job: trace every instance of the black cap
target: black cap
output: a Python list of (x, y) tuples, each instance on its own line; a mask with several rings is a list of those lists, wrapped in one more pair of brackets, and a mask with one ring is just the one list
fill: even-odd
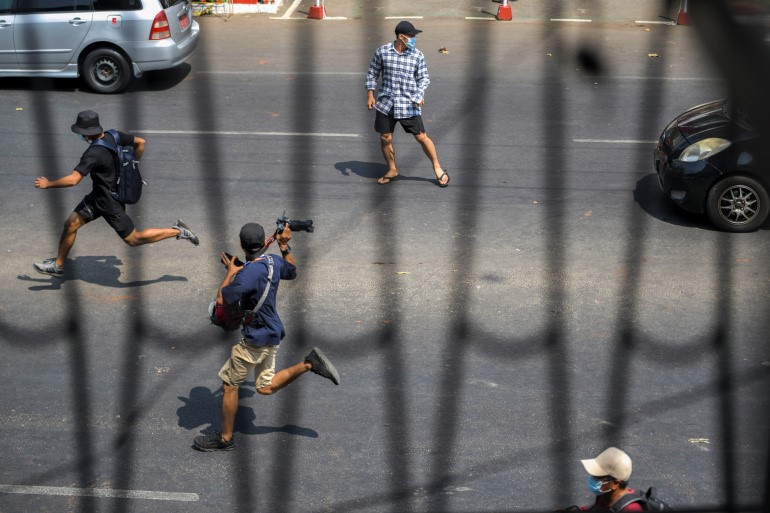
[(90, 110), (89, 110), (78, 113), (76, 123), (71, 126), (73, 132), (87, 136), (100, 135), (103, 131), (103, 129), (100, 125), (98, 114)]
[(254, 255), (260, 251), (264, 245), (265, 239), (265, 233), (263, 227), (257, 223), (247, 223), (241, 228), (240, 235), (241, 247), (250, 255)]
[(422, 32), (421, 30), (416, 29), (412, 23), (408, 21), (400, 21), (396, 27), (395, 32), (396, 35), (403, 34), (408, 36), (413, 37)]

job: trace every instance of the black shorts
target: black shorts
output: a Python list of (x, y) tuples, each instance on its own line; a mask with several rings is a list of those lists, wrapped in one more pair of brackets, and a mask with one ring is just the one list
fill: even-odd
[(380, 134), (393, 132), (398, 121), (406, 132), (415, 135), (425, 132), (424, 124), (420, 115), (401, 119), (395, 119), (392, 112), (386, 115), (377, 110), (375, 121), (375, 130)]
[(134, 221), (125, 213), (125, 206), (115, 201), (114, 209), (107, 213), (98, 209), (91, 195), (86, 195), (80, 203), (75, 207), (74, 211), (82, 217), (88, 223), (102, 216), (123, 240), (135, 229)]

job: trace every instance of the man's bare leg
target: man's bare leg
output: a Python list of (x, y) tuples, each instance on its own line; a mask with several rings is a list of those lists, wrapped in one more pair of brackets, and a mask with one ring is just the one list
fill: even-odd
[(444, 171), (439, 162), (435, 145), (425, 132), (420, 133), (415, 135), (415, 138), (421, 146), (425, 154), (431, 162), (436, 178), (440, 180), (442, 185), (448, 183), (448, 176), (444, 176)]
[(378, 183), (383, 184), (389, 183), (392, 179), (398, 175), (395, 158), (395, 152), (393, 144), (393, 133), (380, 133), (381, 150), (388, 166), (388, 170), (385, 175), (378, 179)]

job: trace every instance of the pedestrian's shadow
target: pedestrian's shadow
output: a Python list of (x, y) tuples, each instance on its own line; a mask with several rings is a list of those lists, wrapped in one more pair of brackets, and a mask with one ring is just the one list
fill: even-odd
[[(219, 426), (221, 421), (222, 391), (221, 387), (214, 392), (205, 387), (195, 387), (190, 390), (189, 397), (177, 397), (184, 404), (176, 412), (179, 418), (178, 425), (188, 430), (196, 429), (202, 426), (207, 426), (199, 432), (205, 435), (213, 434), (217, 429), (213, 426)], [(252, 408), (239, 405), (235, 418), (234, 431), (240, 433), (248, 435), (259, 435), (273, 433), (286, 433), (290, 435), (317, 438), (319, 433), (312, 429), (289, 424), (280, 427), (264, 426), (255, 425), (256, 415)], [(257, 393), (252, 389), (244, 388), (245, 385), (253, 387), (255, 382), (247, 382), (239, 388), (239, 399), (252, 397)]]
[[(344, 176), (350, 176), (352, 174), (362, 177), (362, 178), (375, 180), (386, 174), (388, 168), (386, 164), (375, 162), (348, 161), (335, 163), (335, 168)], [(435, 183), (436, 179), (432, 178), (406, 176), (400, 173), (397, 181), (425, 181)]]
[(34, 277), (27, 275), (18, 275), (19, 280), (42, 284), (29, 287), (31, 291), (52, 290), (59, 290), (66, 281), (73, 280), (79, 280), (107, 287), (120, 288), (127, 288), (144, 286), (162, 282), (187, 281), (186, 277), (180, 276), (166, 275), (150, 280), (140, 280), (125, 282), (120, 282), (121, 271), (118, 267), (123, 264), (121, 260), (114, 256), (79, 256), (75, 258), (67, 260), (63, 277)]

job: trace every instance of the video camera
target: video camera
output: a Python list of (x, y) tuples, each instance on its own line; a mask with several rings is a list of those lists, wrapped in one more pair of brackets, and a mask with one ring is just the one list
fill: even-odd
[(302, 231), (310, 233), (314, 231), (313, 220), (288, 220), (285, 210), (283, 215), (276, 220), (277, 228), (275, 234), (277, 235), (282, 233), (287, 224), (292, 231)]

